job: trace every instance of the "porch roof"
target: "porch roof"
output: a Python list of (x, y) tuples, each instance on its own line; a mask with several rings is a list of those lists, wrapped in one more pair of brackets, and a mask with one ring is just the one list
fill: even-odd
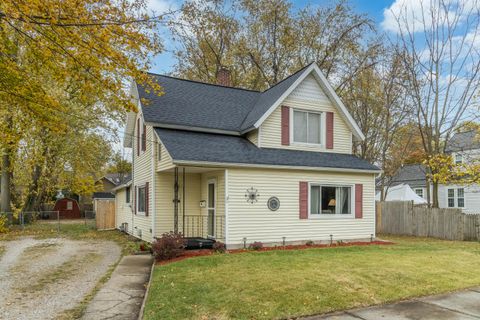
[(174, 162), (183, 161), (205, 163), (258, 165), (318, 168), (346, 169), (353, 170), (379, 171), (379, 168), (362, 159), (353, 155), (325, 152), (315, 152), (291, 150), (268, 148), (259, 148), (244, 137), (198, 132), (175, 130), (160, 128), (154, 128)]

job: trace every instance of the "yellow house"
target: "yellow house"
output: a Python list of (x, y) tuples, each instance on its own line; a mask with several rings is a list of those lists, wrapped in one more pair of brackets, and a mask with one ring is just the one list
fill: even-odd
[[(117, 189), (117, 224), (133, 235), (148, 241), (170, 231), (180, 232), (186, 237), (210, 238), (226, 243), (228, 248), (240, 247), (255, 241), (260, 241), (267, 245), (294, 243), (368, 239), (375, 236), (375, 177), (379, 172), (379, 168), (351, 154), (353, 139), (363, 140), (363, 134), (316, 64), (312, 63), (264, 92), (253, 91), (230, 87), (228, 81), (228, 70), (221, 69), (219, 78), (224, 82), (216, 85), (151, 74), (163, 88), (165, 94), (160, 97), (153, 95), (134, 83), (132, 87), (132, 95), (138, 104), (139, 113), (129, 113), (125, 132), (124, 147), (132, 148), (133, 160), (132, 183)], [(147, 107), (141, 104), (144, 98), (149, 101)]]

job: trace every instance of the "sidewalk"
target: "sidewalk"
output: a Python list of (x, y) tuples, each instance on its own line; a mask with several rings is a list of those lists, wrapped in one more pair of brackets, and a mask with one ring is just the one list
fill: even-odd
[(133, 319), (137, 319), (145, 293), (147, 283), (149, 279), (153, 258), (149, 255), (134, 255), (123, 257), (108, 281), (95, 296), (89, 304), (82, 319), (90, 320), (113, 319), (121, 320)]
[(423, 320), (463, 320), (480, 319), (480, 287), (462, 291), (446, 294), (415, 299), (391, 304), (359, 309), (354, 309), (332, 314), (306, 317), (301, 320), (318, 320), (322, 319), (335, 320), (375, 320), (379, 319), (400, 320), (408, 319)]

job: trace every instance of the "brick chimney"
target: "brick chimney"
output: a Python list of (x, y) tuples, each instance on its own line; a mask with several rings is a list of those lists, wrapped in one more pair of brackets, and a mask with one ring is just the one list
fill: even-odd
[(217, 84), (223, 86), (230, 87), (232, 86), (231, 81), (231, 74), (230, 70), (226, 67), (222, 66), (217, 73), (216, 78), (217, 76)]

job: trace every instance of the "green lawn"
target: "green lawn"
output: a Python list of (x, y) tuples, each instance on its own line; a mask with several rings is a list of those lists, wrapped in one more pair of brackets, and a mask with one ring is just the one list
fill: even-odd
[(397, 244), (388, 246), (372, 246), (261, 252), (216, 255), (189, 259), (155, 268), (144, 315), (147, 319), (271, 319), (320, 313), (394, 301), (412, 297), (439, 293), (480, 285), (480, 244), (472, 242), (459, 242), (407, 237), (382, 237)]

